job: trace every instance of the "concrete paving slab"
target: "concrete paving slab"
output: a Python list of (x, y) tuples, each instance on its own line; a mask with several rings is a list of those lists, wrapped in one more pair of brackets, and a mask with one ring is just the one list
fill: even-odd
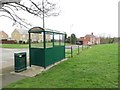
[(68, 59), (64, 59), (58, 62), (56, 62), (56, 63), (51, 65), (46, 68), (40, 67), (41, 66), (36, 66), (32, 65), (31, 67), (27, 67), (27, 70), (25, 70), (21, 72), (17, 73), (19, 72), (12, 71), (11, 74), (21, 75), (22, 76), (33, 77), (41, 73), (42, 72), (47, 70), (60, 63)]
[(10, 73), (13, 74), (20, 75), (29, 77), (33, 77), (41, 73), (44, 69), (43, 67), (38, 66), (34, 66), (32, 65), (31, 67), (27, 67), (27, 70), (20, 72), (14, 72), (14, 71)]

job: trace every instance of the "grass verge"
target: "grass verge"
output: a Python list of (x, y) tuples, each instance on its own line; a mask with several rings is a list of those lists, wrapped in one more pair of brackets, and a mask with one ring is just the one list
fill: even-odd
[[(29, 45), (27, 44), (2, 44), (2, 48), (17, 48), (15, 49), (24, 48), (29, 48)], [(43, 48), (43, 43), (38, 44), (40, 43), (36, 44), (36, 46), (33, 46), (34, 44), (30, 44), (32, 45), (32, 47), (36, 47), (37, 45), (37, 47), (41, 47), (42, 46)], [(45, 44), (49, 46), (45, 46), (48, 47), (53, 45), (51, 43), (47, 43)], [(66, 46), (70, 46), (72, 44), (66, 43), (65, 42)]]
[(29, 45), (27, 44), (2, 44), (2, 48), (17, 48), (15, 49), (24, 48), (29, 48)]

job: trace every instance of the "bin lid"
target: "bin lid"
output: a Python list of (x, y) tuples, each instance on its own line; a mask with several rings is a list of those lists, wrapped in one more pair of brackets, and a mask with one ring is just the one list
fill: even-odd
[(14, 54), (23, 54), (27, 52), (22, 51), (24, 52), (14, 52)]

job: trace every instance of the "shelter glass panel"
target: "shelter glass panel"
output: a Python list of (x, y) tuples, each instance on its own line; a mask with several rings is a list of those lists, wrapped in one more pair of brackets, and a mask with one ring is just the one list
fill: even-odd
[(53, 46), (53, 33), (49, 32), (46, 32), (46, 48), (54, 47)]
[(59, 40), (59, 36), (60, 38), (59, 34), (56, 34), (55, 32), (54, 37), (54, 46), (59, 46), (60, 45)]
[(43, 37), (43, 32), (39, 33), (31, 33), (31, 48), (43, 48), (43, 40), (44, 42)]
[(63, 46), (64, 45), (64, 41), (65, 35), (61, 34), (60, 35), (60, 39), (59, 42), (60, 40), (60, 45)]

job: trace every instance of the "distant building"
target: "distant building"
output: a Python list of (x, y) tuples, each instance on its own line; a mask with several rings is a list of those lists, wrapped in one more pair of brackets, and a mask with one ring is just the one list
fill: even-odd
[(3, 31), (0, 31), (0, 39), (8, 39), (8, 34)]
[[(31, 35), (32, 42), (43, 42), (43, 34), (33, 33)], [(51, 39), (50, 34), (46, 34), (46, 39), (47, 43), (49, 41), (51, 41)]]
[(32, 33), (31, 36), (31, 41), (34, 42), (43, 42), (43, 38), (42, 34), (34, 33)]
[[(27, 30), (17, 29), (16, 29), (12, 32), (11, 37), (11, 38), (15, 40), (19, 43), (19, 41), (21, 41), (28, 42), (29, 38), (29, 35)], [(43, 42), (43, 35), (41, 34), (36, 33), (32, 33), (31, 36), (31, 41), (34, 42)], [(46, 40), (49, 41), (50, 41), (50, 35), (48, 34), (46, 34)]]
[(28, 31), (26, 30), (19, 29), (15, 29), (11, 34), (11, 38), (17, 41), (17, 42), (22, 41), (27, 42), (29, 38), (28, 39), (29, 35), (28, 37)]
[(100, 38), (94, 35), (93, 34), (92, 32), (91, 34), (84, 35), (86, 36), (84, 37), (80, 37), (80, 41), (83, 41), (83, 45), (91, 45), (100, 44)]

